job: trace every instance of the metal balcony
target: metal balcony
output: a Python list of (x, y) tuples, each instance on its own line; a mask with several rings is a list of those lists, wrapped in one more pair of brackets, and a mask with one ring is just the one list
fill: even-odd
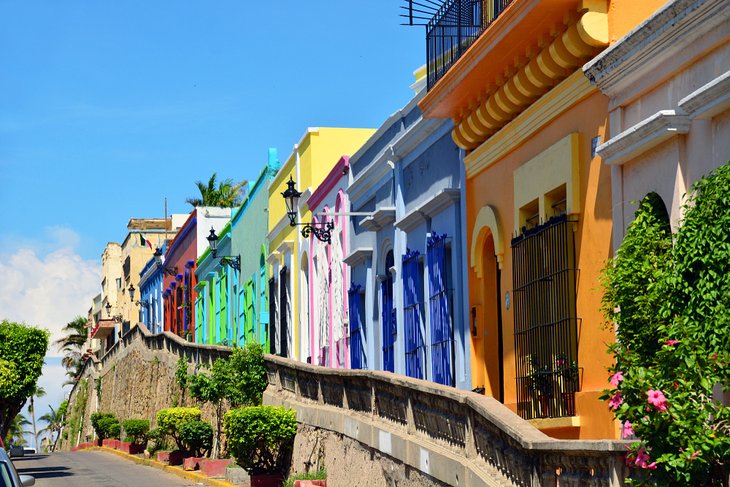
[(429, 91), (438, 81), (456, 62), (485, 30), (513, 0), (447, 0), (438, 10), (426, 26), (427, 60), (427, 84)]

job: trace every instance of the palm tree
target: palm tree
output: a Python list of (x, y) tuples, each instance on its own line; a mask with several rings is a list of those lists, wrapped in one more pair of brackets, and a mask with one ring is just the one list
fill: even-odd
[(19, 446), (24, 446), (26, 443), (24, 435), (30, 432), (23, 429), (31, 423), (21, 414), (17, 414), (11, 423), (6, 436), (5, 441), (6, 445), (12, 443)]
[(39, 452), (38, 435), (36, 427), (35, 413), (34, 408), (34, 398), (38, 398), (42, 397), (46, 395), (46, 391), (41, 387), (36, 384), (32, 393), (30, 397), (30, 403), (28, 409), (31, 415), (31, 419), (33, 430), (33, 436), (35, 443), (36, 452)]
[(223, 181), (217, 182), (217, 173), (213, 173), (206, 184), (200, 181), (196, 181), (196, 185), (200, 193), (201, 198), (187, 198), (186, 202), (190, 204), (194, 207), (205, 206), (225, 207), (226, 208), (240, 205), (247, 188), (247, 181), (242, 181), (238, 183), (234, 183), (232, 179), (227, 179)]
[[(56, 411), (51, 405), (49, 407), (51, 411), (40, 417), (39, 420), (47, 423), (46, 427), (40, 430), (39, 433), (49, 432), (52, 442), (50, 450), (51, 452), (55, 451), (56, 444), (60, 435), (60, 431), (63, 425), (64, 420), (62, 411)], [(56, 435), (54, 439), (54, 434)]]
[(63, 354), (62, 365), (67, 369), (67, 375), (69, 375), (75, 380), (81, 367), (81, 358), (83, 353), (83, 349), (88, 339), (88, 333), (87, 320), (81, 316), (77, 316), (62, 329), (69, 334), (55, 342)]

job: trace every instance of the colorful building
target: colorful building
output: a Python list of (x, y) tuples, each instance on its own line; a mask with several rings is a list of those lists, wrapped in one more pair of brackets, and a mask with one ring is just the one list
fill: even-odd
[(301, 243), (309, 259), (301, 265), (301, 283), (307, 283), (306, 296), (302, 297), (308, 301), (309, 317), (309, 348), (312, 352), (312, 363), (333, 368), (349, 368), (348, 330), (345, 318), (348, 314), (347, 291), (349, 285), (349, 272), (343, 260), (348, 250), (348, 218), (349, 204), (345, 192), (349, 179), (349, 157), (342, 156), (306, 202), (313, 216), (313, 220), (319, 226), (329, 223), (333, 225), (330, 235), (330, 242), (324, 242), (313, 235)]
[(269, 320), (268, 271), (267, 259), (268, 255), (268, 248), (266, 239), (268, 231), (268, 210), (269, 196), (268, 189), (280, 166), (276, 149), (270, 148), (268, 152), (268, 161), (256, 180), (249, 187), (248, 195), (231, 219), (231, 255), (240, 257), (240, 268), (237, 292), (233, 297), (237, 307), (236, 314), (238, 318), (237, 344), (242, 344), (254, 340), (264, 345), (267, 351), (270, 347), (268, 333)]
[(165, 254), (163, 263), (164, 281), (163, 301), (164, 309), (164, 330), (186, 337), (192, 341), (196, 336), (195, 321), (193, 305), (197, 296), (196, 290), (195, 265), (197, 259), (208, 247), (207, 237), (212, 227), (218, 233), (228, 223), (231, 213), (231, 208), (203, 207), (196, 207), (190, 214), (170, 244)]
[(234, 267), (221, 261), (220, 256), (231, 256), (231, 225), (230, 221), (219, 231), (217, 242), (216, 257), (212, 255), (210, 247), (206, 249), (198, 259), (194, 271), (197, 284), (195, 286), (196, 296), (194, 301), (196, 317), (195, 342), (199, 343), (223, 345), (234, 345), (238, 324), (237, 316), (234, 299), (237, 293), (238, 281), (238, 272)]
[(350, 154), (358, 149), (374, 131), (370, 129), (330, 128), (309, 128), (294, 149), (271, 183), (268, 192), (268, 239), (269, 245), (267, 261), (269, 265), (269, 339), (271, 352), (303, 361), (312, 360), (311, 343), (309, 339), (309, 312), (308, 299), (302, 299), (308, 286), (300, 286), (301, 263), (309, 260), (308, 255), (302, 244), (304, 238), (300, 233), (300, 227), (291, 225), (282, 193), (287, 189), (287, 182), (291, 179), (302, 194), (294, 211), (295, 223), (311, 223), (312, 217), (306, 202), (312, 193), (320, 184), (342, 154)]
[(347, 188), (352, 210), (349, 251), (346, 260), (351, 269), (351, 286), (349, 290), (351, 367), (389, 371), (463, 388), (471, 388), (469, 360), (469, 331), (465, 297), (464, 220), (462, 171), (459, 150), (450, 138), (451, 122), (446, 120), (424, 119), (417, 104), (425, 94), (423, 90), (404, 107), (392, 115), (350, 160), (352, 182)]
[[(152, 333), (156, 334), (164, 331), (164, 310), (162, 292), (163, 294), (164, 273), (156, 258), (152, 257), (147, 262), (140, 272), (139, 286), (140, 300), (140, 322)], [(167, 249), (167, 244), (165, 241), (159, 249), (160, 253), (164, 254)]]
[[(566, 438), (610, 438), (618, 435), (609, 409), (598, 398), (607, 384), (606, 369), (611, 360), (605, 345), (614, 339), (600, 311), (599, 273), (612, 253), (611, 239), (612, 221), (611, 175), (594, 150), (606, 138), (608, 101), (584, 76), (581, 67), (656, 10), (663, 1), (630, 2), (597, 0), (482, 2), (473, 10), (473, 1), (452, 0), (439, 11), (427, 28), (429, 93), (418, 103), (425, 117), (453, 119), (452, 138), (462, 150), (466, 180), (466, 238), (469, 251), (469, 311), (471, 334), (471, 386), (496, 398), (549, 434)], [(460, 7), (475, 18), (467, 19), (453, 15)]]
[(669, 223), (675, 231), (680, 220), (682, 204), (693, 183), (730, 159), (730, 25), (730, 4), (725, 1), (715, 0), (698, 3), (686, 0), (671, 0), (638, 28), (630, 32), (584, 67), (585, 74), (609, 99), (609, 122), (608, 139), (597, 147), (597, 152), (611, 171), (613, 206), (613, 245), (616, 250), (623, 240), (625, 231), (633, 218), (637, 203), (653, 192), (661, 198)]

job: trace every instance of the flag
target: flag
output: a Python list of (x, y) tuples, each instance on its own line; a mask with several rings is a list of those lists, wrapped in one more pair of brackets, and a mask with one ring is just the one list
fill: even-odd
[(143, 234), (140, 233), (139, 235), (140, 239), (140, 245), (144, 246), (147, 245), (152, 251), (152, 245), (150, 241), (145, 238)]

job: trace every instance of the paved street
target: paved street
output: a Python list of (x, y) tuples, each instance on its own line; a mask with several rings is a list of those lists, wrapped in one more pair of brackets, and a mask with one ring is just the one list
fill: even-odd
[(98, 451), (81, 451), (77, 452), (64, 452), (47, 455), (34, 455), (13, 459), (19, 473), (33, 475), (36, 479), (36, 486), (41, 487), (126, 487), (130, 486), (141, 487), (177, 487), (203, 485), (176, 476), (151, 467), (139, 465), (111, 454)]

